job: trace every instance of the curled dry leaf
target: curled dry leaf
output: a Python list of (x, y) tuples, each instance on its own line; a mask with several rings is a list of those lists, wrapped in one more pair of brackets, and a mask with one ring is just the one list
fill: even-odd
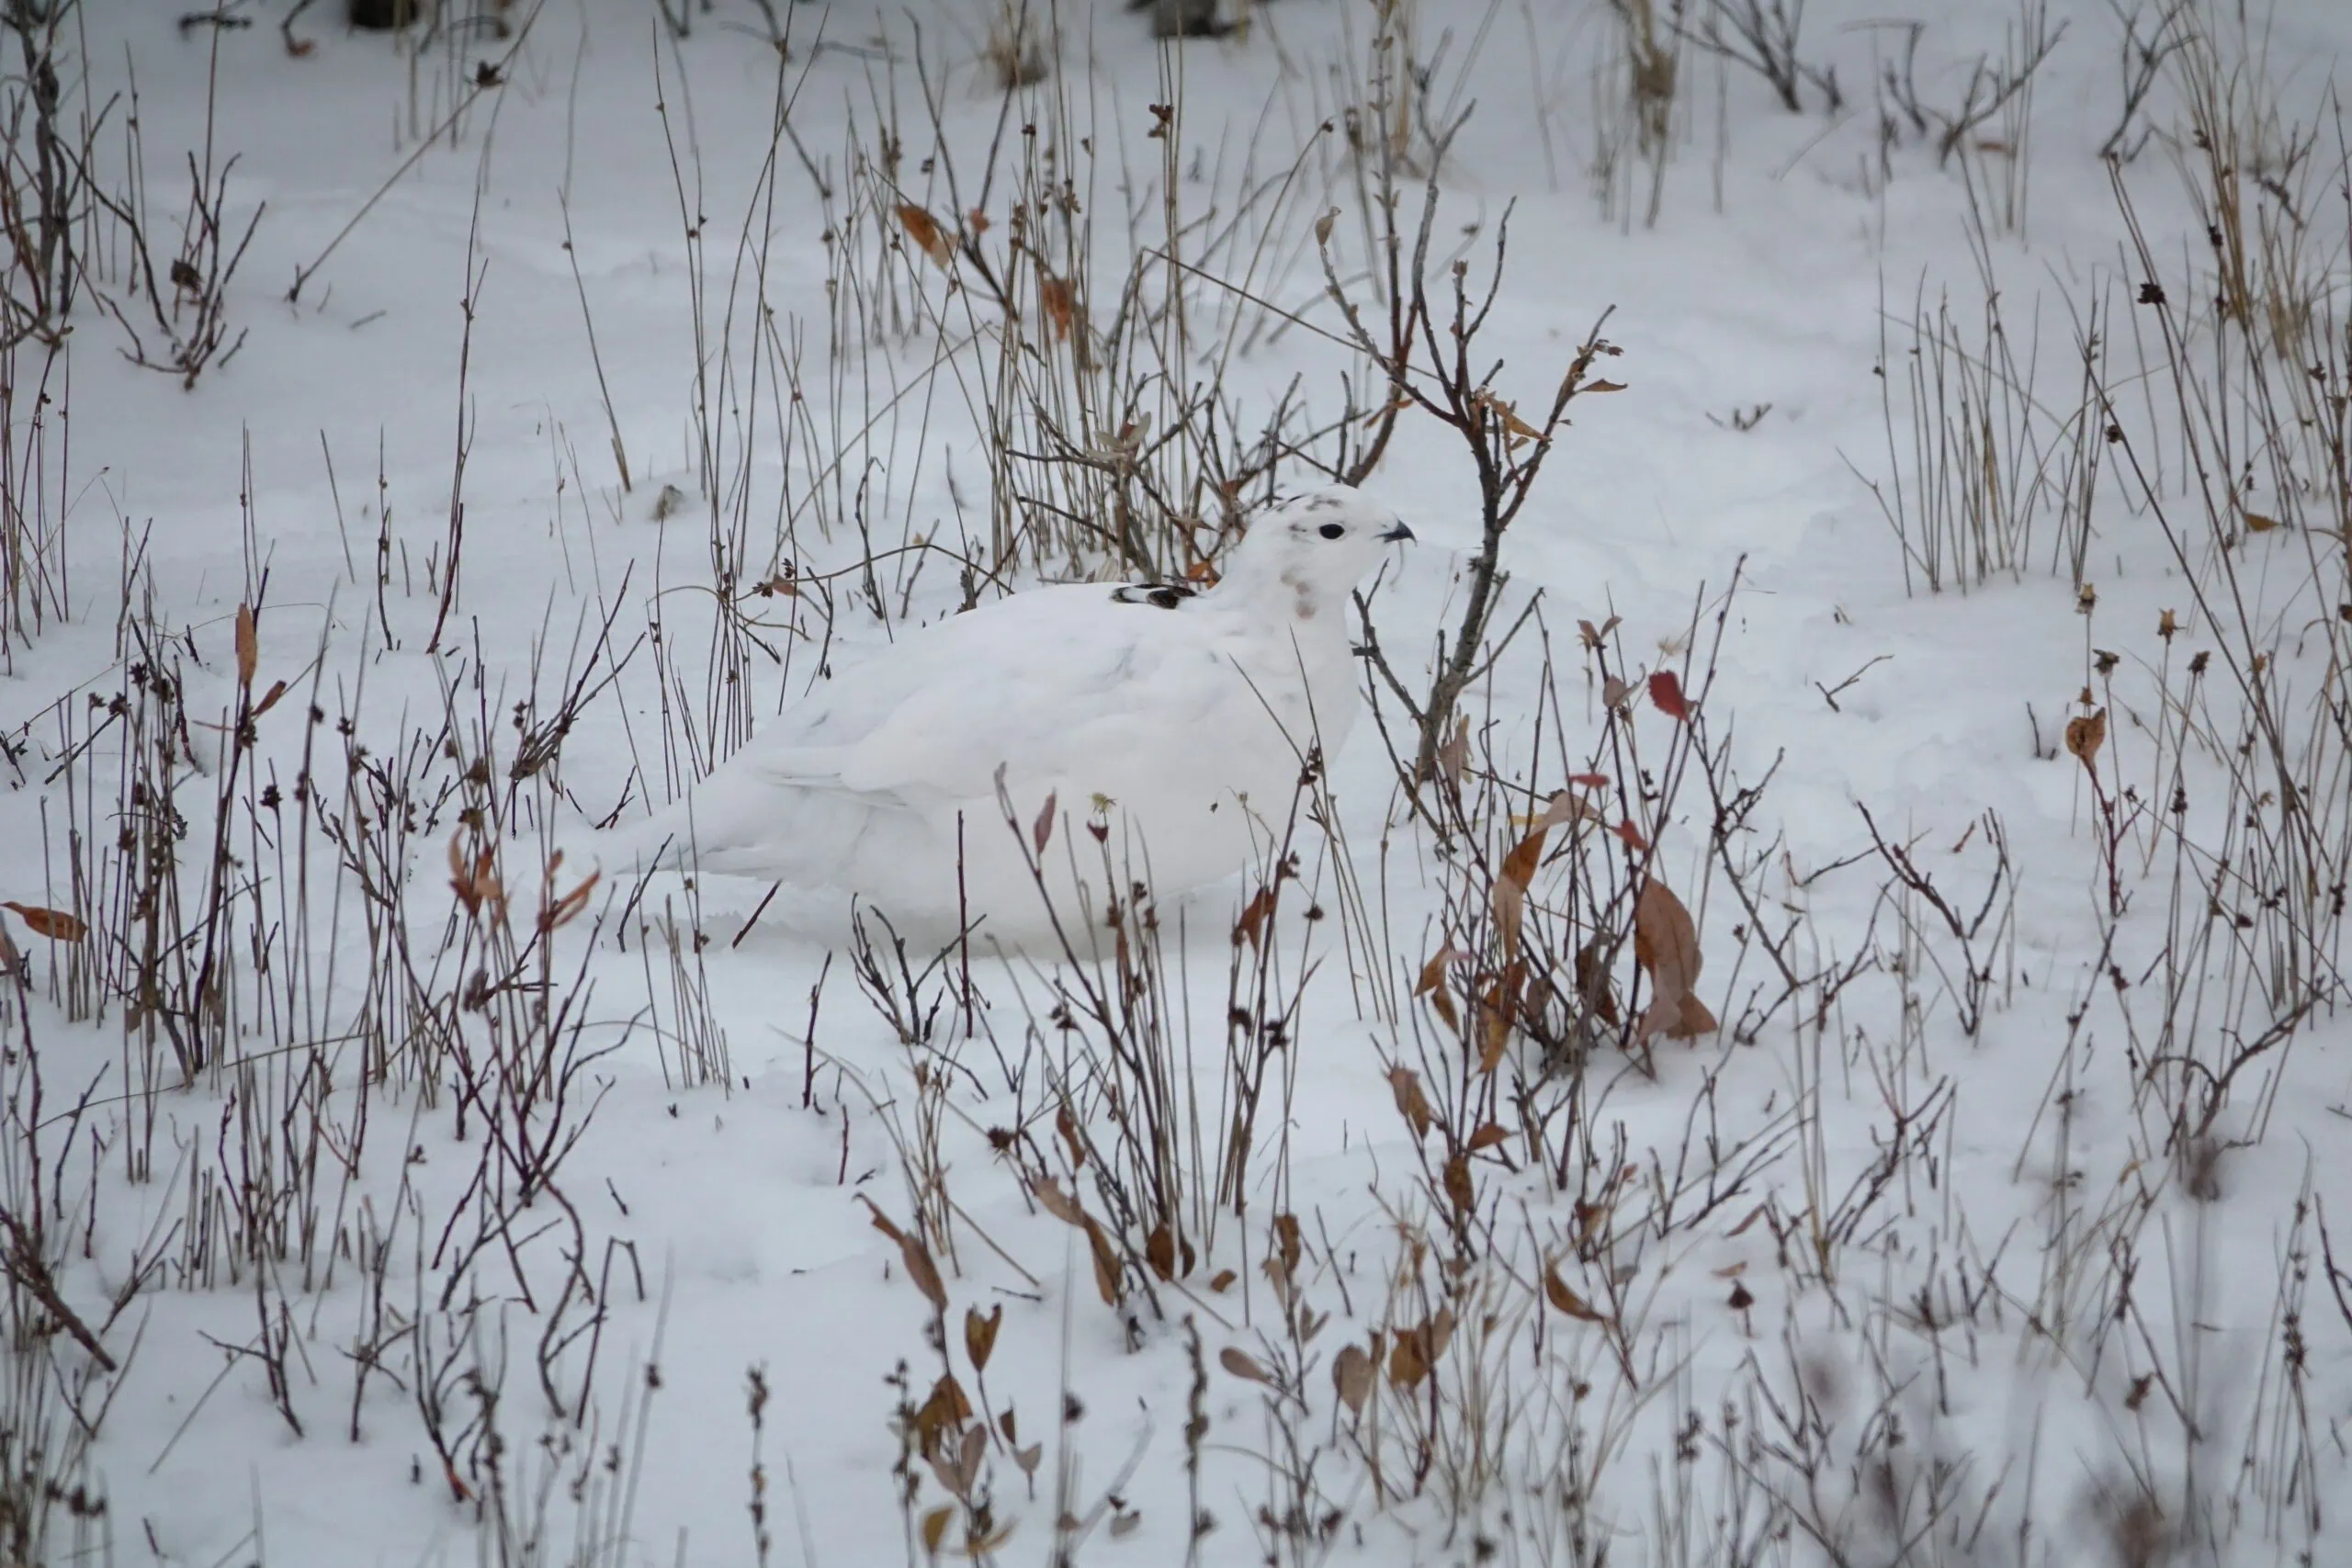
[(2069, 720), (2064, 732), (2065, 750), (2081, 761), (2086, 770), (2095, 770), (2096, 759), (2104, 742), (2107, 726), (2105, 710), (2100, 708), (2086, 716), (2080, 716)]
[(1233, 944), (1238, 948), (1246, 940), (1252, 951), (1261, 949), (1263, 929), (1277, 906), (1278, 896), (1274, 886), (1261, 886), (1246, 904), (1234, 927)]
[(67, 911), (8, 901), (0, 906), (18, 916), (34, 934), (54, 941), (74, 943), (82, 942), (87, 934), (87, 924)]
[(1458, 1035), (1462, 1030), (1459, 1012), (1445, 981), (1446, 970), (1456, 954), (1449, 944), (1442, 948), (1427, 961), (1419, 974), (1413, 995), (1429, 997), (1430, 1005), (1446, 1025)]
[(953, 243), (937, 220), (923, 208), (913, 203), (900, 202), (894, 209), (897, 220), (909, 237), (936, 263), (944, 268), (953, 259)]
[(1544, 1277), (1544, 1292), (1547, 1300), (1555, 1309), (1571, 1317), (1585, 1322), (1604, 1324), (1610, 1321), (1606, 1314), (1597, 1310), (1568, 1286), (1559, 1273), (1556, 1262), (1547, 1266)]

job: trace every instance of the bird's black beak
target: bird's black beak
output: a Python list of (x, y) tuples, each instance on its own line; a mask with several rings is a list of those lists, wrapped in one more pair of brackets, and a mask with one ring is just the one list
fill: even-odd
[(1380, 541), (1390, 543), (1414, 541), (1417, 536), (1400, 520), (1389, 530), (1378, 536)]

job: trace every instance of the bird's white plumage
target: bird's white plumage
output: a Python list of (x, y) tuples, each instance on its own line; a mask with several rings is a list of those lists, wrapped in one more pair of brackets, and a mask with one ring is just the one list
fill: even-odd
[(1294, 500), (1259, 517), (1208, 591), (1077, 585), (1035, 589), (913, 633), (835, 677), (774, 720), (674, 807), (615, 838), (606, 859), (658, 860), (786, 884), (799, 923), (831, 925), (854, 898), (881, 910), (902, 933), (951, 934), (970, 919), (984, 937), (1017, 942), (1046, 927), (1046, 906), (999, 797), (999, 780), (1025, 834), (1050, 796), (1057, 819), (1044, 856), (1056, 908), (1069, 930), (1134, 874), (1163, 899), (1238, 871), (1282, 837), (1309, 746), (1337, 751), (1361, 707), (1351, 655), (1348, 597), (1395, 540), (1411, 537), (1392, 512), (1355, 491), (1335, 489)]

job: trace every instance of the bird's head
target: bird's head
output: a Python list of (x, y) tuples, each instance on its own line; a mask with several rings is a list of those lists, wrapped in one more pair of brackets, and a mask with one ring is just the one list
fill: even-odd
[(1380, 562), (1390, 545), (1414, 539), (1414, 536), (1394, 511), (1360, 491), (1337, 487), (1310, 492), (1283, 502), (1259, 516), (1229, 559), (1218, 592), (1279, 600), (1295, 618), (1309, 622), (1329, 615), (1337, 623), (1349, 594)]

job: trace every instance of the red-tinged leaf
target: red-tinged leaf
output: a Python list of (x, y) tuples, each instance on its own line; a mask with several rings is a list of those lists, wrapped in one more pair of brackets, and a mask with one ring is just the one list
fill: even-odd
[(1679, 679), (1673, 672), (1663, 671), (1652, 673), (1648, 679), (1648, 692), (1653, 705), (1669, 716), (1679, 720), (1687, 719), (1689, 709)]
[(1057, 799), (1056, 793), (1049, 793), (1032, 826), (1032, 838), (1035, 852), (1042, 856), (1049, 840), (1054, 822)]
[(1620, 821), (1614, 830), (1628, 848), (1637, 853), (1646, 851), (1647, 845), (1642, 832), (1630, 821)]
[(1610, 775), (1598, 773), (1590, 773), (1572, 775), (1568, 782), (1573, 785), (1588, 789), (1601, 790), (1611, 787), (1612, 781)]

